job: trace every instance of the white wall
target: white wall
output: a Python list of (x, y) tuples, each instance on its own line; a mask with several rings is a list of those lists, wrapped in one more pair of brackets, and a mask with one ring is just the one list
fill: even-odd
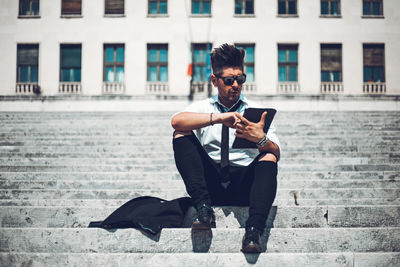
[(169, 43), (169, 77), (170, 95), (188, 95), (190, 77), (186, 75), (190, 57), (190, 42), (211, 42), (215, 46), (225, 43), (255, 43), (255, 75), (259, 94), (275, 94), (278, 80), (277, 65), (277, 43), (299, 43), (299, 81), (302, 94), (318, 94), (320, 83), (320, 43), (342, 43), (343, 51), (343, 78), (345, 94), (362, 94), (363, 75), (362, 56), (362, 44), (370, 42), (375, 43), (385, 43), (387, 94), (400, 94), (400, 23), (400, 0), (384, 0), (384, 19), (362, 19), (362, 0), (341, 0), (342, 18), (320, 18), (320, 0), (299, 0), (298, 7), (299, 18), (277, 18), (277, 0), (255, 0), (255, 17), (234, 17), (234, 0), (219, 0), (213, 1), (211, 17), (190, 17), (191, 0), (168, 0), (168, 17), (147, 17), (147, 0), (125, 1), (125, 16), (117, 18), (104, 17), (104, 0), (83, 0), (82, 17), (70, 19), (60, 18), (61, 8), (61, 0), (40, 0), (40, 19), (18, 19), (18, 0), (0, 0), (0, 57), (3, 64), (0, 64), (0, 95), (15, 95), (16, 71), (16, 43), (39, 43), (39, 80), (44, 94), (49, 95), (58, 94), (60, 43), (82, 43), (82, 94), (95, 95), (101, 94), (103, 74), (103, 43), (125, 43), (125, 78), (127, 95), (145, 95), (146, 75), (146, 43)]

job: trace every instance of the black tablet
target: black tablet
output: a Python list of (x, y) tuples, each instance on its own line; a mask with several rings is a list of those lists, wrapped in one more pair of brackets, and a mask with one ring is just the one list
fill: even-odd
[[(267, 112), (267, 115), (265, 119), (264, 132), (267, 133), (271, 124), (272, 121), (276, 113), (276, 109), (266, 108), (247, 108), (245, 111), (243, 116), (248, 120), (252, 122), (259, 122), (261, 118), (262, 113), (265, 111)], [(247, 140), (243, 138), (240, 138), (236, 137), (233, 143), (232, 148), (236, 149), (237, 148), (257, 148), (257, 147), (256, 143)]]

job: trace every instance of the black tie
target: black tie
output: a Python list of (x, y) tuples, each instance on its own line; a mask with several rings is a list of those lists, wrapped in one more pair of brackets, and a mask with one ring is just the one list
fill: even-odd
[[(220, 165), (221, 169), (221, 182), (224, 183), (229, 181), (229, 133), (229, 129), (227, 126), (223, 125), (222, 124), (221, 145), (221, 161)], [(232, 112), (237, 110), (240, 106), (241, 105), (241, 101), (239, 100), (236, 104), (229, 109), (228, 112)], [(218, 103), (221, 113), (225, 112), (224, 108), (219, 104)]]

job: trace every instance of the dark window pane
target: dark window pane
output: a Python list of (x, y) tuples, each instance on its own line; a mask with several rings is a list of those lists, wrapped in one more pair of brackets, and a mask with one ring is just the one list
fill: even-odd
[(370, 15), (370, 3), (366, 1), (363, 1), (363, 15)]
[(335, 71), (337, 72), (332, 72), (332, 77), (333, 75), (332, 81), (335, 82), (340, 82), (341, 80), (340, 75), (341, 77), (340, 72)]
[(338, 3), (336, 2), (331, 2), (331, 15), (337, 15), (339, 14), (338, 7)]
[(157, 2), (155, 1), (150, 1), (149, 6), (149, 13), (152, 14), (157, 14)]
[(105, 14), (124, 14), (124, 0), (106, 0), (105, 3)]
[(210, 13), (211, 9), (210, 6), (210, 2), (208, 1), (204, 1), (203, 4), (203, 12), (201, 13), (206, 14), (210, 14), (211, 12)]
[(371, 82), (373, 81), (372, 76), (372, 67), (370, 67), (364, 66), (364, 82)]
[(38, 67), (36, 66), (31, 66), (31, 69), (30, 82), (38, 82)]
[(292, 67), (292, 65), (289, 69), (289, 81), (297, 81), (297, 67)]
[(287, 62), (286, 54), (286, 50), (279, 50), (278, 53), (278, 62)]
[(32, 11), (33, 15), (39, 15), (39, 1), (33, 1), (32, 4)]
[(61, 66), (64, 67), (75, 67), (80, 68), (81, 66), (81, 49), (80, 45), (62, 45), (61, 48)]
[(200, 2), (198, 1), (192, 1), (192, 13), (195, 14), (200, 14)]
[(65, 15), (80, 15), (81, 13), (81, 0), (62, 0), (62, 14)]
[(254, 62), (254, 47), (252, 46), (250, 46), (246, 48), (245, 61), (245, 62), (249, 63)]
[(159, 61), (162, 62), (167, 62), (168, 60), (168, 53), (167, 49), (160, 49), (160, 57)]
[(61, 71), (61, 80), (62, 82), (66, 82), (70, 81), (70, 69), (64, 68)]
[(124, 47), (117, 47), (116, 51), (117, 57), (117, 62), (124, 62)]
[(279, 80), (280, 82), (284, 82), (288, 80), (287, 79), (286, 67), (279, 67)]
[(160, 9), (159, 13), (162, 14), (167, 14), (167, 1), (160, 1)]
[(236, 0), (235, 3), (235, 14), (242, 14), (242, 3), (244, 3), (240, 0)]
[(297, 50), (289, 50), (289, 62), (297, 62)]
[(292, 14), (296, 14), (296, 2), (294, 1), (289, 1), (288, 5), (289, 7), (289, 12), (287, 13)]
[(201, 67), (197, 66), (195, 66), (194, 71), (193, 81), (197, 82), (201, 81)]
[(73, 71), (74, 80), (72, 81), (76, 82), (80, 82), (81, 80), (81, 69), (79, 68), (74, 68)]
[(106, 62), (114, 62), (114, 48), (112, 47), (107, 47), (106, 50)]
[(278, 8), (278, 14), (286, 14), (286, 5), (285, 1), (279, 1)]
[(324, 1), (325, 2), (321, 2), (321, 15), (325, 15), (329, 14), (329, 9), (328, 2)]
[(381, 10), (381, 7), (380, 2), (373, 2), (373, 15), (380, 15), (382, 14), (380, 8)]
[(246, 2), (245, 13), (248, 14), (254, 14), (254, 4), (253, 0), (247, 0)]
[(383, 67), (374, 67), (373, 70), (374, 78), (374, 82), (384, 82), (383, 71)]
[(324, 82), (329, 82), (329, 72), (325, 71), (321, 71), (321, 81)]
[(29, 66), (20, 66), (19, 69), (19, 82), (29, 82)]
[(148, 61), (151, 62), (157, 62), (157, 50), (155, 49), (149, 49), (148, 52)]

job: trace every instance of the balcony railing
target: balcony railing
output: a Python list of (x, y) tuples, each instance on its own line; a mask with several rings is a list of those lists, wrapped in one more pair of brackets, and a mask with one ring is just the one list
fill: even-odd
[(80, 82), (60, 82), (59, 87), (59, 93), (64, 94), (77, 94), (81, 93), (82, 90), (81, 86), (82, 87)]
[(166, 82), (147, 82), (146, 87), (146, 93), (149, 94), (168, 94), (169, 92), (169, 84)]
[(16, 83), (16, 93), (19, 94), (40, 94), (40, 86), (37, 84), (39, 83)]
[(255, 82), (247, 82), (242, 85), (242, 92), (246, 94), (255, 94), (257, 91), (257, 87)]
[(103, 94), (125, 94), (125, 84), (120, 82), (103, 82), (102, 91)]
[(366, 94), (386, 94), (386, 83), (380, 83), (382, 82), (377, 83), (373, 82), (367, 82), (363, 84), (363, 92)]
[(207, 94), (208, 90), (208, 87), (209, 83), (207, 82), (193, 82), (191, 86), (192, 86), (191, 91), (192, 94)]
[(298, 83), (296, 82), (280, 82), (277, 89), (278, 93), (289, 94), (299, 93), (300, 91), (300, 87)]
[(334, 94), (343, 93), (343, 83), (341, 82), (323, 82), (321, 83), (320, 92), (323, 94)]

